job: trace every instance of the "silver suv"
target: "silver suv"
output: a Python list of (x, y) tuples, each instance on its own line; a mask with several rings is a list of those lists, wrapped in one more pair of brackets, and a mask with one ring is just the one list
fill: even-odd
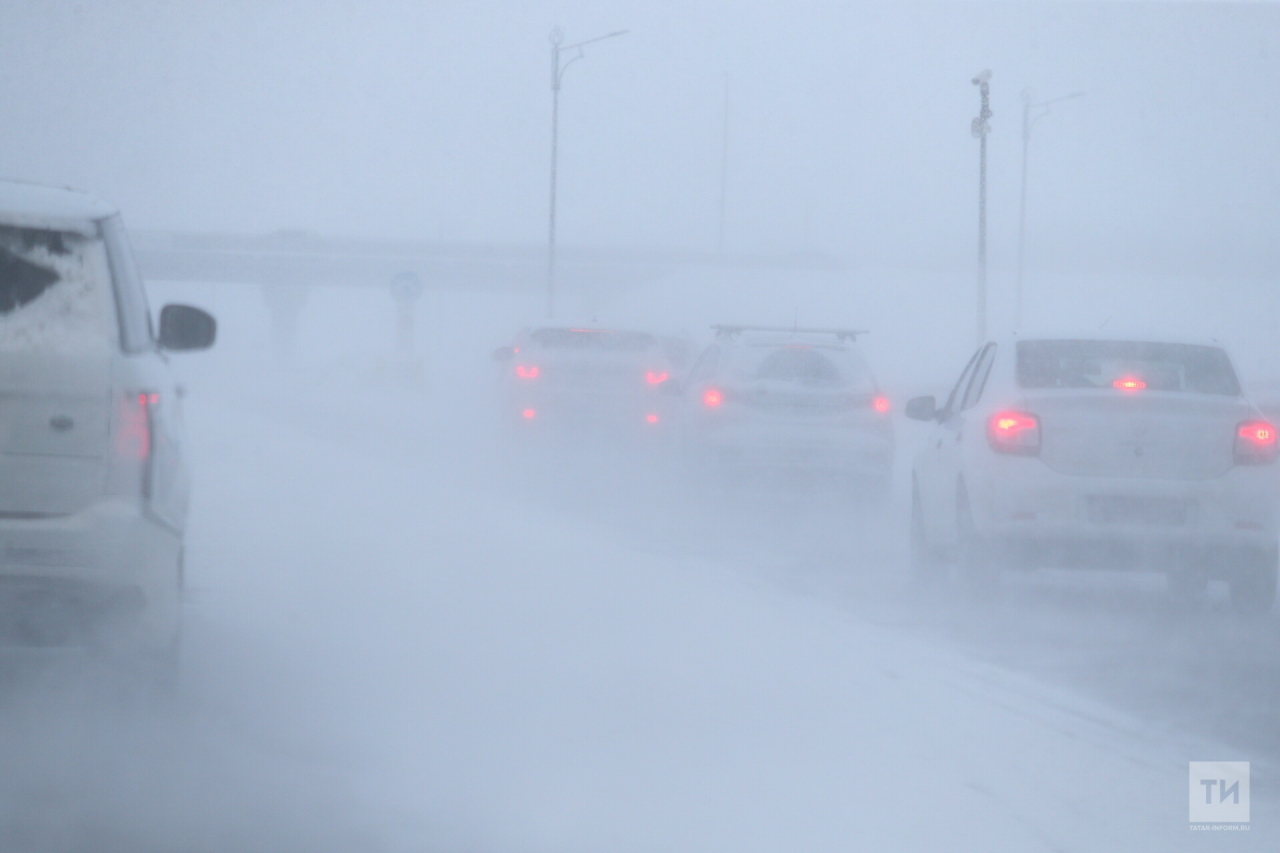
[(172, 304), (161, 310), (158, 331), (154, 331), (145, 293), (118, 210), (83, 193), (12, 182), (0, 182), (0, 642), (7, 645), (92, 646), (119, 652), (175, 653), (180, 634), (183, 548), (188, 482), (183, 456), (181, 394), (170, 373), (166, 352), (210, 347), (217, 331), (213, 317), (196, 308)]

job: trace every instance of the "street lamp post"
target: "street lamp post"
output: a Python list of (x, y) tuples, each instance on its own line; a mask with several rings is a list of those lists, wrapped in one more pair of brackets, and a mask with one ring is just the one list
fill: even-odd
[(724, 248), (727, 180), (727, 165), (729, 138), (729, 114), (730, 102), (729, 77), (726, 72), (724, 83), (724, 97), (721, 148), (720, 179), (719, 188), (717, 252), (723, 255)]
[[(547, 271), (547, 309), (549, 318), (554, 316), (556, 284), (556, 220), (558, 152), (558, 101), (563, 76), (569, 65), (584, 56), (582, 48), (586, 45), (606, 39), (628, 34), (628, 30), (617, 31), (569, 45), (562, 45), (563, 33), (557, 26), (550, 34), (552, 67), (552, 90), (553, 94), (552, 115), (551, 152)], [(577, 51), (565, 61), (562, 56), (569, 51)]]
[(983, 70), (970, 81), (979, 87), (981, 102), (980, 114), (971, 123), (971, 134), (980, 141), (979, 198), (977, 313), (977, 342), (980, 346), (986, 339), (987, 290), (986, 227), (987, 137), (991, 129), (988, 121), (993, 115), (989, 105), (989, 81), (991, 77), (991, 70)]
[(1027, 89), (1022, 92), (1023, 106), (1022, 137), (1022, 154), (1017, 271), (1015, 297), (1014, 330), (1019, 331), (1021, 327), (1023, 300), (1026, 209), (1029, 140), (1031, 129), (1035, 123), (1050, 112), (1049, 106), (1058, 102), (1083, 96), (1085, 92), (1077, 92), (1038, 103), (1033, 103), (1031, 90)]

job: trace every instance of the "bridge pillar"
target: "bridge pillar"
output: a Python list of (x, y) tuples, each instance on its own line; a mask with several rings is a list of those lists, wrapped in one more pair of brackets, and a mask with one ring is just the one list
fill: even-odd
[(307, 301), (308, 287), (303, 284), (279, 283), (261, 284), (262, 293), (270, 315), (273, 349), (277, 363), (288, 364), (292, 360), (299, 317)]
[(423, 281), (414, 271), (404, 271), (395, 275), (390, 282), (390, 292), (396, 304), (396, 317), (394, 363), (397, 377), (407, 385), (420, 386), (425, 378), (425, 370), (421, 359), (414, 356), (414, 314), (416, 303), (424, 289)]

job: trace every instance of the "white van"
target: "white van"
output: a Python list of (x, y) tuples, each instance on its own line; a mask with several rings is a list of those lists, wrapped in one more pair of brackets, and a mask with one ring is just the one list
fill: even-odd
[(0, 180), (0, 644), (26, 646), (88, 646), (128, 652), (175, 654), (180, 635), (183, 580), (183, 538), (189, 481), (183, 459), (181, 392), (170, 375), (167, 352), (210, 347), (217, 331), (213, 318), (196, 307), (166, 305), (154, 332), (143, 286), (118, 210), (92, 197), (71, 191)]

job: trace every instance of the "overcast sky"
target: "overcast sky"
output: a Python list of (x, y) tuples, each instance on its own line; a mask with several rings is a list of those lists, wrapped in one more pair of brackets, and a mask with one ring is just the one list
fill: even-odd
[(1032, 87), (1039, 99), (1085, 90), (1087, 96), (1058, 105), (1034, 130), (1030, 166), (1029, 239), (1039, 258), (1187, 255), (1255, 267), (1275, 262), (1280, 209), (1280, 6), (1213, 4), (726, 2), (261, 2), (7, 2), (0, 20), (0, 93), (7, 121), (0, 139), (0, 175), (87, 188), (122, 205), (134, 227), (247, 231), (302, 228), (324, 233), (529, 243), (545, 239), (551, 105), (548, 31), (559, 23), (569, 42), (628, 27), (628, 36), (595, 45), (566, 74), (561, 103), (561, 237), (565, 244), (715, 248), (724, 86), (729, 81), (728, 249), (823, 250), (850, 261), (971, 260), (975, 229), (978, 144), (968, 133), (979, 103), (973, 73), (992, 68), (991, 219), (993, 259), (1007, 262), (1016, 235), (1022, 89)]

